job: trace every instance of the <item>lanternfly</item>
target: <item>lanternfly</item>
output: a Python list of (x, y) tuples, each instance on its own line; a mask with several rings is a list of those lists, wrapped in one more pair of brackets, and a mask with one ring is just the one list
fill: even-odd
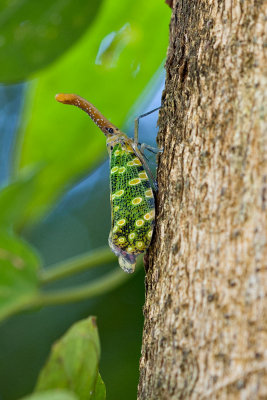
[(154, 227), (155, 209), (154, 197), (152, 189), (147, 173), (153, 178), (143, 156), (138, 147), (137, 129), (134, 141), (112, 124), (90, 103), (79, 96), (72, 94), (58, 94), (55, 99), (61, 103), (74, 105), (85, 111), (91, 118), (96, 125), (100, 128), (107, 138), (107, 147), (110, 159), (110, 179), (111, 201), (111, 230), (109, 236), (109, 244), (112, 251), (118, 256), (119, 264), (124, 271), (131, 273), (135, 270), (136, 260), (138, 255), (144, 253), (150, 244)]

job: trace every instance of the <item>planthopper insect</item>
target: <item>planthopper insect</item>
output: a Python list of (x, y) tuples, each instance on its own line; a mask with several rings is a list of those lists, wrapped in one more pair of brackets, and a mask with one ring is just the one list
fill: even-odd
[[(132, 140), (104, 117), (92, 104), (79, 96), (72, 94), (56, 94), (56, 100), (62, 103), (74, 105), (85, 111), (91, 118), (96, 125), (100, 128), (107, 138), (107, 147), (110, 159), (110, 180), (111, 202), (111, 230), (109, 236), (109, 245), (111, 249), (118, 257), (119, 264), (123, 270), (129, 273), (134, 272), (137, 255), (144, 253), (149, 246), (152, 238), (155, 216), (155, 204), (153, 191), (147, 173), (153, 182), (153, 177), (149, 169), (142, 153), (138, 147), (138, 118), (136, 121), (135, 138)], [(151, 150), (150, 146), (146, 146)]]

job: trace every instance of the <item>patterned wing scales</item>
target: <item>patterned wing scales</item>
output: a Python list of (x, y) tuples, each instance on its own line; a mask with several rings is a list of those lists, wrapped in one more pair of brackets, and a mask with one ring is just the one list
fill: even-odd
[(155, 210), (154, 198), (151, 186), (146, 173), (140, 160), (133, 151), (133, 150), (121, 143), (117, 143), (110, 152), (110, 176), (112, 215), (112, 222), (111, 231), (109, 237), (109, 243), (112, 250), (119, 258), (120, 266), (127, 272), (133, 272), (136, 261), (136, 257), (147, 249), (150, 243), (153, 231)]

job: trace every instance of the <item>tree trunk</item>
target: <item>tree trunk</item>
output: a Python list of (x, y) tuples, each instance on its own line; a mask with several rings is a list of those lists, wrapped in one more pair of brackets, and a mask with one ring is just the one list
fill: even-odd
[(159, 146), (165, 149), (159, 159), (158, 174), (157, 220), (154, 239), (146, 258), (147, 263), (145, 317), (138, 398), (143, 400), (186, 399), (267, 399), (267, 146), (266, 101), (265, 97), (267, 60), (265, 51), (266, 43), (266, 2), (259, 0), (174, 0), (170, 30), (170, 43), (166, 65), (166, 82), (160, 119)]

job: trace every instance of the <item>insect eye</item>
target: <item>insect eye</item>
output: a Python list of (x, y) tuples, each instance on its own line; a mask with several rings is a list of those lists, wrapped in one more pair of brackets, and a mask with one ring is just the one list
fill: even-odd
[(114, 133), (114, 132), (113, 128), (106, 128), (109, 133)]

